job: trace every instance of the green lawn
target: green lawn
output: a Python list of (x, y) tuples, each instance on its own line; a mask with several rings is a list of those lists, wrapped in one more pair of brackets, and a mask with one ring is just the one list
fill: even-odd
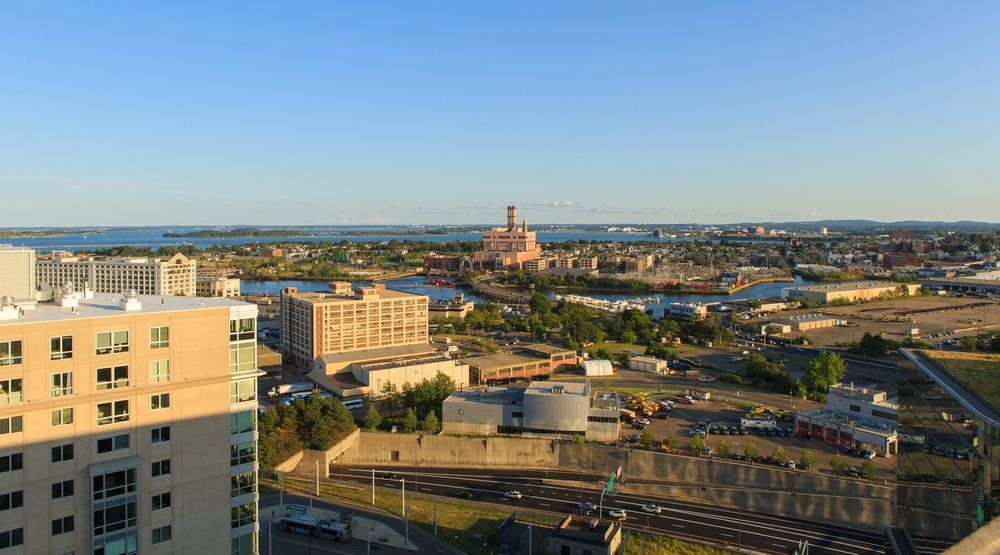
[(1000, 410), (1000, 355), (990, 354), (927, 350), (921, 352), (927, 357), (966, 387), (987, 402), (996, 410)]

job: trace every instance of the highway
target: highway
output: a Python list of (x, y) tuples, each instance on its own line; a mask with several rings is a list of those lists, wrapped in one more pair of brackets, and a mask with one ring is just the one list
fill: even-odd
[[(792, 552), (801, 540), (808, 540), (812, 555), (875, 554), (884, 552), (885, 534), (722, 507), (622, 493), (604, 497), (604, 517), (611, 508), (625, 509), (628, 515), (622, 524), (627, 528), (709, 541), (715, 543), (751, 549), (764, 553), (787, 554)], [(514, 470), (471, 468), (437, 468), (402, 466), (375, 466), (376, 487), (399, 489), (399, 478), (405, 478), (407, 487), (422, 494), (446, 496), (469, 501), (494, 503), (515, 510), (522, 508), (566, 514), (577, 511), (581, 501), (599, 504), (602, 478), (595, 474), (566, 471)], [(370, 488), (372, 478), (372, 466), (331, 465), (331, 479), (354, 482)], [(946, 548), (949, 542), (914, 538), (922, 553), (937, 553)], [(657, 504), (663, 509), (660, 514), (645, 513), (639, 508), (644, 504)], [(504, 499), (504, 492), (517, 490), (524, 496), (518, 500)], [(598, 516), (596, 508), (590, 516)]]

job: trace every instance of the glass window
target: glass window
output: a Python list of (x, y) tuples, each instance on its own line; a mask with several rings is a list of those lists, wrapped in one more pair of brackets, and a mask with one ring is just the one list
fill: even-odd
[(7, 493), (0, 494), (0, 511), (8, 510), (24, 506), (23, 505), (23, 490), (20, 490)]
[(72, 358), (72, 336), (56, 336), (50, 338), (50, 360), (59, 360)]
[(244, 402), (252, 401), (256, 399), (256, 378), (249, 378), (230, 382), (230, 403), (233, 404)]
[(170, 474), (170, 459), (163, 459), (165, 460), (157, 461), (153, 462), (151, 466), (151, 473), (152, 477), (156, 477)]
[(245, 319), (231, 320), (230, 323), (230, 342), (253, 340), (256, 340), (255, 331), (256, 318), (243, 318)]
[(231, 476), (231, 497), (235, 497), (246, 494), (253, 493), (256, 491), (257, 479), (256, 472), (252, 471), (237, 474)]
[(171, 505), (171, 496), (170, 492), (163, 493), (152, 496), (151, 510), (157, 510), (170, 507)]
[(129, 411), (128, 400), (120, 400), (118, 401), (107, 402), (97, 404), (97, 425), (103, 425), (129, 420)]
[(257, 553), (256, 544), (256, 535), (253, 533), (250, 533), (231, 539), (231, 555), (253, 555)]
[(73, 372), (63, 372), (61, 373), (52, 373), (50, 379), (50, 396), (64, 396), (73, 394)]
[(57, 499), (74, 495), (74, 480), (70, 479), (64, 481), (53, 483), (51, 487), (51, 499)]
[(57, 426), (72, 424), (73, 422), (73, 408), (65, 408), (61, 409), (58, 409), (51, 411), (51, 426)]
[(255, 431), (255, 411), (251, 410), (230, 414), (231, 424), (231, 435)]
[(155, 444), (169, 442), (170, 440), (170, 426), (164, 426), (151, 429), (151, 443)]
[(256, 502), (251, 502), (231, 508), (231, 527), (235, 528), (255, 522), (257, 513)]
[(2, 435), (21, 432), (23, 428), (22, 425), (22, 416), (21, 415), (4, 418), (0, 418), (0, 435)]
[(10, 379), (0, 380), (0, 405), (20, 402), (23, 400), (22, 389), (22, 380), (19, 378), (14, 378)]
[(19, 339), (15, 341), (0, 341), (0, 366), (19, 364), (22, 364), (22, 343)]
[(97, 379), (96, 390), (114, 389), (122, 387), (127, 387), (129, 384), (129, 368), (127, 365), (119, 366), (99, 368), (96, 371), (96, 381)]
[(256, 369), (256, 343), (230, 345), (230, 373), (235, 373), (253, 371)]
[(255, 452), (255, 448), (254, 441), (249, 441), (231, 445), (231, 466), (235, 466), (256, 461)]
[(74, 459), (74, 448), (73, 444), (66, 444), (51, 448), (51, 462), (68, 461)]
[(157, 544), (166, 542), (171, 540), (171, 525), (167, 525), (162, 527), (156, 528), (151, 531), (151, 543), (155, 545)]
[(150, 383), (157, 383), (169, 381), (170, 375), (169, 360), (150, 361)]
[(92, 486), (93, 500), (97, 501), (122, 495), (136, 491), (136, 471), (134, 467), (122, 470), (116, 471), (101, 475), (94, 476), (92, 479)]
[(0, 473), (23, 469), (23, 453), (14, 453), (0, 456)]
[(128, 330), (117, 330), (119, 331), (99, 332), (96, 335), (96, 354), (99, 355), (129, 352), (129, 347)]
[[(97, 507), (93, 512), (93, 533), (95, 537), (136, 526), (137, 520), (137, 504), (133, 497), (95, 505)], [(118, 553), (135, 553), (135, 549), (126, 551), (114, 551)], [(95, 553), (101, 552), (95, 549)]]
[(74, 515), (69, 515), (52, 521), (51, 533), (54, 535), (71, 532), (74, 530)]
[(157, 349), (169, 347), (169, 326), (161, 326), (159, 327), (154, 327), (150, 328), (150, 349)]
[(150, 395), (150, 406), (151, 410), (157, 410), (162, 409), (169, 408), (170, 404), (170, 397), (169, 393), (161, 393), (161, 394)]

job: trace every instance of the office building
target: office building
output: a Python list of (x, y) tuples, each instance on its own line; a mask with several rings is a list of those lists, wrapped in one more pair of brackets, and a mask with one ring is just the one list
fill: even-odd
[(510, 388), (488, 387), (455, 392), (443, 401), (442, 429), (444, 433), (481, 435), (506, 434), (547, 437), (572, 437), (579, 434), (592, 441), (616, 441), (620, 430), (620, 401), (616, 392), (592, 392), (590, 381), (580, 383), (532, 382), (525, 388)]
[(36, 265), (36, 281), (40, 287), (58, 288), (67, 283), (72, 283), (77, 290), (88, 288), (97, 293), (122, 293), (133, 290), (142, 295), (196, 296), (196, 262), (179, 253), (166, 260), (143, 258), (125, 258), (119, 257), (104, 259), (74, 255), (64, 251), (56, 251), (46, 258), (38, 258)]
[(386, 289), (383, 285), (354, 288), (347, 282), (331, 282), (329, 292), (300, 292), (294, 286), (281, 291), (280, 309), (282, 354), (285, 361), (303, 367), (312, 367), (316, 358), (322, 355), (376, 348), (428, 343), (428, 296)]
[(257, 554), (256, 369), (255, 306), (228, 299), (97, 294), (90, 299), (67, 288), (58, 290), (55, 300), (22, 307), (5, 303), (0, 309), (0, 545), (14, 553), (43, 554), (227, 553), (247, 555)]
[(507, 226), (494, 228), (483, 234), (483, 250), (475, 253), (473, 257), (473, 264), (477, 267), (492, 270), (515, 269), (522, 269), (525, 262), (541, 257), (541, 249), (537, 245), (535, 232), (528, 231), (527, 221), (524, 220), (522, 227), (518, 228), (516, 222), (516, 207), (511, 205), (507, 207), (508, 213)]

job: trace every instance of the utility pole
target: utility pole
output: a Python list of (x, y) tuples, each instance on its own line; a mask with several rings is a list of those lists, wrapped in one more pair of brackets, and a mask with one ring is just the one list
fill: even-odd
[(279, 483), (279, 506), (283, 506), (284, 505), (283, 500), (283, 482), (282, 475), (279, 471), (277, 474)]
[(437, 496), (434, 496), (433, 512), (434, 528), (434, 536), (437, 537), (437, 514), (436, 510), (437, 504)]
[(315, 494), (318, 498), (319, 496), (319, 472), (318, 459), (314, 461), (315, 465), (316, 476), (315, 483)]
[(405, 532), (404, 545), (408, 546), (408, 521), (406, 508), (405, 493), (405, 478), (401, 478), (402, 500), (402, 510), (404, 521), (404, 528)]
[(376, 503), (375, 498), (375, 470), (376, 469), (372, 468), (372, 503), (373, 507)]

